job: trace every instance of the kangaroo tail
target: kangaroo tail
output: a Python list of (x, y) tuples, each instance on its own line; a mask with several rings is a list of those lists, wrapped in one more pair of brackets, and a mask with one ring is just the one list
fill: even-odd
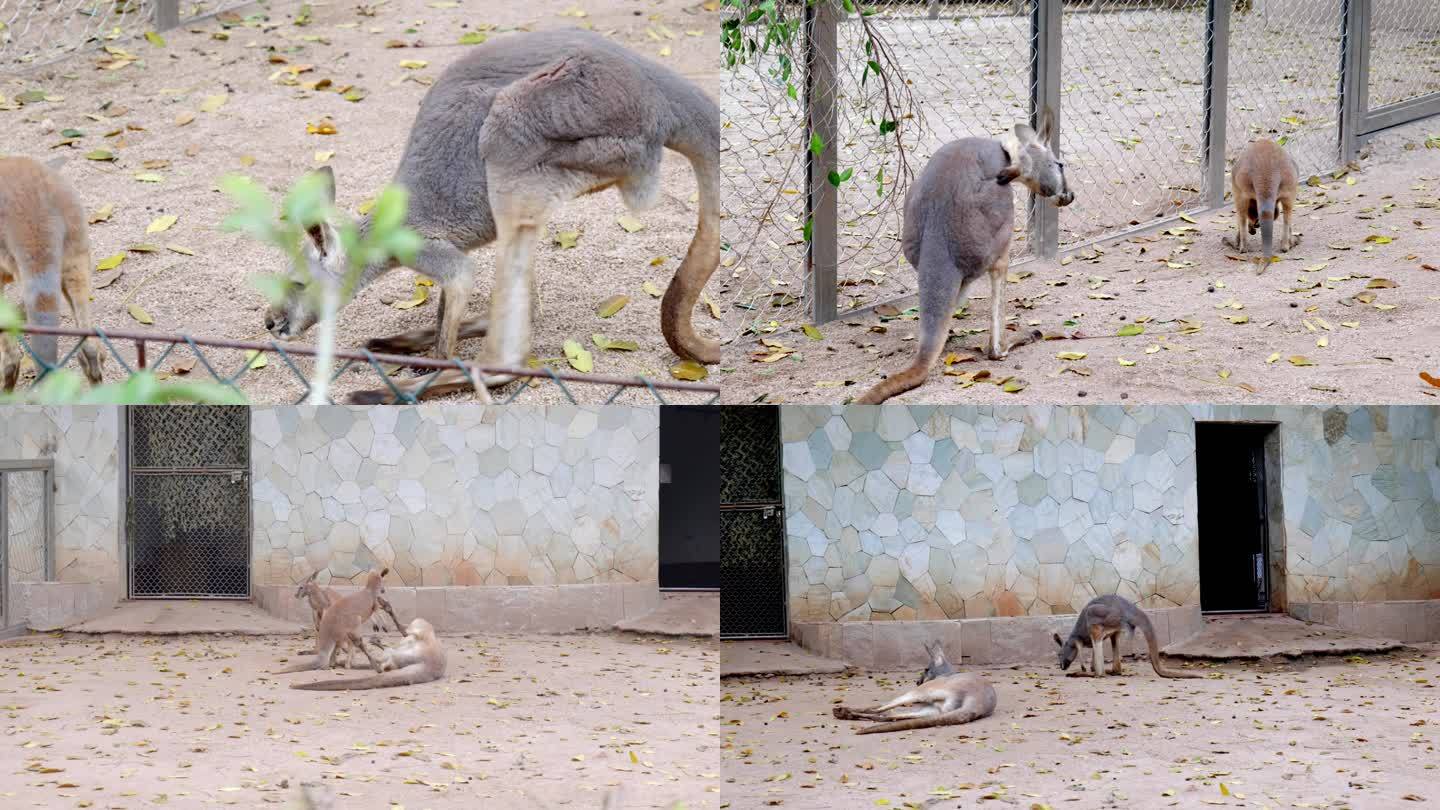
[(1273, 231), (1278, 195), (1278, 175), (1266, 188), (1260, 189), (1257, 200), (1258, 217), (1261, 233), (1262, 249), (1265, 264), (1261, 267), (1267, 267), (1272, 261), (1274, 256), (1273, 243)]
[(1135, 611), (1136, 615), (1131, 625), (1143, 631), (1147, 642), (1148, 656), (1153, 668), (1158, 675), (1165, 678), (1203, 678), (1203, 674), (1169, 669), (1162, 662), (1152, 623), (1142, 610), (1137, 607)]
[(890, 732), (969, 723), (989, 715), (990, 710), (970, 705), (968, 700), (966, 705), (952, 711), (928, 717), (912, 718), (875, 724), (858, 729), (857, 734), (866, 734)]
[(317, 659), (285, 668), (274, 672), (273, 674), (283, 674), (296, 672), (317, 670), (322, 668), (318, 661), (319, 654), (317, 651)]
[[(60, 286), (60, 255), (62, 247), (57, 237), (54, 244), (26, 251), (27, 255), (16, 258), (28, 266), (28, 272), (22, 272), (23, 286), (23, 299), (27, 324), (34, 326), (56, 327), (60, 325), (59, 312), (61, 295)], [(58, 336), (31, 334), (25, 338), (34, 353), (45, 365), (53, 367), (58, 360)]]
[(955, 266), (943, 239), (933, 236), (922, 240), (916, 269), (920, 280), (920, 336), (914, 360), (910, 366), (889, 376), (872, 387), (855, 402), (858, 404), (878, 404), (923, 384), (949, 337), (949, 324), (963, 278)]
[(422, 683), (438, 679), (430, 676), (427, 667), (422, 663), (363, 678), (332, 680), (301, 684), (291, 684), (291, 688), (315, 691), (338, 691), (388, 688)]
[(327, 644), (317, 639), (315, 657), (309, 661), (297, 664), (277, 671), (273, 674), (282, 674), (323, 669), (327, 668), (336, 646), (333, 642)]

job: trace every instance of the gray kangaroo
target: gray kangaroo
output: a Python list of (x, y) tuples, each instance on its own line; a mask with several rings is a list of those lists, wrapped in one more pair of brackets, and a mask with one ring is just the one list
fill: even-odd
[[(1063, 672), (1077, 658), (1080, 648), (1084, 647), (1092, 658), (1090, 677), (1102, 677), (1104, 668), (1103, 646), (1106, 640), (1110, 642), (1112, 664), (1109, 673), (1115, 675), (1123, 674), (1118, 638), (1126, 628), (1133, 633), (1137, 628), (1144, 632), (1148, 646), (1149, 659), (1158, 676), (1169, 678), (1203, 678), (1201, 674), (1168, 669), (1162, 663), (1152, 624), (1145, 613), (1133, 603), (1122, 597), (1111, 594), (1097, 597), (1088, 602), (1081, 611), (1068, 638), (1063, 640), (1056, 632), (1053, 637), (1059, 647), (1059, 664)], [(1083, 658), (1080, 669), (1081, 674), (1087, 674)]]
[[(991, 281), (989, 359), (1002, 360), (1010, 350), (1004, 346), (1004, 294), (1014, 216), (1014, 200), (1009, 185), (1017, 179), (1039, 197), (1054, 199), (1058, 206), (1069, 205), (1075, 197), (1065, 181), (1064, 166), (1049, 149), (1053, 116), (1046, 111), (1039, 135), (1027, 124), (1016, 124), (1013, 135), (1003, 142), (984, 138), (966, 138), (946, 144), (934, 154), (906, 196), (902, 240), (903, 255), (918, 272), (920, 308), (920, 340), (913, 364), (871, 387), (857, 402), (875, 405), (922, 384), (949, 337), (948, 323), (962, 294), (971, 282), (988, 272)], [(1038, 331), (1015, 343), (1011, 349), (1040, 338)]]
[(879, 721), (856, 731), (861, 735), (969, 723), (992, 714), (997, 704), (997, 696), (992, 686), (980, 674), (960, 673), (946, 659), (942, 645), (924, 645), (931, 661), (918, 679), (916, 688), (907, 691), (888, 702), (869, 709), (850, 709), (843, 706), (833, 707), (832, 714), (838, 719)]
[[(501, 36), (475, 47), (443, 73), (424, 97), (393, 181), (411, 192), (406, 224), (425, 239), (412, 268), (438, 282), (442, 288), (438, 327), (369, 341), (373, 351), (417, 351), (434, 342), (440, 357), (453, 357), (460, 338), (487, 335), (484, 364), (522, 366), (530, 349), (534, 296), (533, 252), (550, 213), (568, 199), (616, 187), (628, 208), (650, 207), (659, 196), (659, 169), (665, 148), (689, 159), (699, 188), (698, 224), (687, 253), (661, 301), (661, 331), (672, 350), (682, 358), (708, 364), (720, 362), (720, 345), (697, 334), (691, 319), (702, 290), (719, 263), (719, 106), (690, 80), (595, 33), (574, 29)], [(275, 336), (287, 340), (308, 330), (318, 319), (302, 278), (337, 277), (347, 263), (333, 222), (311, 230), (303, 246), (308, 273), (291, 280), (285, 299), (266, 313), (265, 326)], [(473, 283), (474, 268), (467, 253), (496, 241), (496, 267), (488, 320), (463, 318)], [(470, 387), (459, 370), (440, 373), (425, 391), (437, 395)], [(389, 261), (364, 268), (354, 292), (399, 265)], [(371, 405), (394, 400), (389, 390), (358, 392), (351, 401)], [(411, 394), (425, 383), (419, 377), (396, 387)], [(500, 374), (486, 378), (485, 385), (502, 385), (512, 378)]]
[(1246, 233), (1254, 234), (1258, 223), (1261, 234), (1263, 260), (1258, 272), (1262, 272), (1273, 262), (1274, 252), (1273, 229), (1277, 206), (1283, 213), (1283, 231), (1279, 250), (1286, 253), (1296, 242), (1292, 228), (1292, 212), (1298, 187), (1296, 167), (1286, 152), (1275, 142), (1262, 139), (1251, 143), (1236, 160), (1231, 171), (1233, 201), (1236, 213), (1236, 234), (1234, 239), (1222, 238), (1223, 242), (1242, 253), (1246, 250)]

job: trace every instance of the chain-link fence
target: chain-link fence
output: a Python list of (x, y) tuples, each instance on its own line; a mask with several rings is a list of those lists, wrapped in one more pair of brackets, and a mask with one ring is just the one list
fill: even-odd
[[(809, 0), (779, 5), (796, 23), (794, 42), (732, 65), (723, 90), (729, 288), (733, 329), (766, 332), (807, 321), (818, 323), (915, 292), (916, 278), (900, 256), (901, 209), (908, 171), (917, 173), (940, 145), (964, 136), (998, 136), (1019, 121), (1037, 123), (1044, 108), (1058, 111), (1058, 145), (1076, 201), (1067, 208), (1018, 205), (1012, 259), (1088, 250), (1095, 244), (1225, 204), (1228, 164), (1252, 139), (1271, 138), (1285, 146), (1305, 176), (1336, 168), (1354, 157), (1359, 141), (1376, 131), (1440, 111), (1440, 4), (1427, 0), (888, 0), (865, 6), (865, 16), (845, 12), (842, 0)], [(877, 100), (878, 67), (900, 88), (898, 139), (875, 125), (889, 110)], [(740, 0), (731, 21), (751, 18), (760, 4)], [(762, 40), (770, 17), (740, 25)]]
[(0, 636), (23, 625), (24, 611), (19, 603), (17, 584), (52, 580), (54, 576), (54, 528), (53, 461), (45, 459), (33, 460), (0, 460)]
[(59, 0), (55, 3), (36, 0), (0, 0), (0, 74), (51, 63), (79, 52), (109, 45), (123, 48), (127, 41), (142, 37), (148, 32), (159, 32), (224, 11), (254, 4), (254, 0)]

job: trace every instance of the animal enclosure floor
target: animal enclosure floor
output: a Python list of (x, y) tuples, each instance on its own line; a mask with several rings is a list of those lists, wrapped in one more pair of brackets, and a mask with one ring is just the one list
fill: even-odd
[[(93, 310), (99, 327), (263, 340), (264, 299), (247, 279), (255, 274), (284, 272), (287, 264), (278, 250), (218, 228), (232, 206), (216, 183), (230, 172), (248, 175), (276, 198), (304, 172), (327, 162), (336, 172), (339, 208), (352, 214), (391, 179), (427, 85), (471, 46), (456, 44), (463, 35), (510, 36), (514, 31), (586, 26), (682, 73), (713, 93), (719, 78), (718, 14), (691, 0), (535, 0), (523, 3), (394, 1), (381, 4), (275, 2), (240, 7), (241, 17), (265, 14), (264, 24), (224, 28), (214, 18), (167, 32), (163, 49), (138, 38), (107, 42), (138, 59), (118, 69), (97, 69), (109, 56), (93, 51), (17, 78), (0, 76), (0, 96), (11, 99), (36, 89), (52, 98), (0, 113), (0, 152), (46, 160), (61, 154), (70, 159), (61, 171), (78, 190), (87, 213), (111, 207), (109, 218), (90, 226), (94, 262), (124, 255), (118, 269), (97, 274)], [(552, 216), (535, 256), (541, 310), (534, 328), (533, 355), (556, 369), (566, 369), (563, 342), (573, 339), (592, 351), (595, 375), (668, 379), (676, 359), (659, 333), (659, 302), (643, 286), (664, 290), (683, 256), (696, 227), (695, 183), (688, 161), (667, 153), (656, 208), (629, 213), (614, 190), (566, 203)], [(375, 282), (339, 313), (336, 345), (356, 349), (371, 338), (435, 325), (440, 289), (432, 288), (425, 304), (401, 310), (415, 291), (416, 274), (400, 269)], [(304, 390), (279, 356), (270, 356), (267, 367), (246, 373), (240, 384), (254, 405), (297, 401)], [(472, 253), (477, 282), (466, 312), (472, 317), (487, 316), (495, 253), (489, 246)], [(369, 368), (343, 374), (333, 395), (382, 386)], [(547, 383), (520, 393), (519, 403), (564, 403), (565, 392)], [(226, 376), (246, 366), (241, 351), (206, 352)], [(570, 391), (581, 402), (602, 402), (614, 388), (572, 384)], [(599, 318), (596, 304), (616, 294), (629, 295), (629, 304), (610, 318)], [(594, 334), (638, 343), (637, 351), (599, 350)], [(701, 305), (694, 318), (700, 331), (716, 338), (718, 324)], [(629, 388), (618, 402), (654, 405), (652, 394)], [(664, 391), (667, 402), (707, 401), (711, 395)], [(172, 371), (193, 358), (181, 348), (159, 370)], [(478, 358), (483, 338), (462, 342), (460, 357)], [(150, 223), (166, 215), (179, 218), (169, 229), (147, 234)], [(368, 95), (353, 103), (334, 91), (353, 85)], [(106, 357), (106, 380), (122, 379), (121, 365)], [(616, 221), (628, 213), (644, 228), (630, 233)], [(137, 361), (132, 344), (116, 342), (127, 364)], [(333, 124), (335, 135), (309, 134), (325, 120)], [(130, 314), (132, 304), (154, 321), (147, 327)], [(94, 149), (111, 153), (114, 161), (85, 159)], [(71, 129), (84, 133), (71, 146), (59, 146)], [(330, 82), (328, 90), (305, 89), (316, 81)], [(190, 377), (205, 375), (204, 364), (194, 364)], [(296, 342), (314, 344), (314, 328)]]
[[(1138, 402), (1143, 403), (1391, 402), (1432, 404), (1440, 390), (1421, 380), (1419, 373), (1440, 374), (1440, 320), (1440, 161), (1440, 149), (1391, 150), (1397, 157), (1337, 180), (1326, 176), (1323, 189), (1302, 184), (1293, 225), (1301, 242), (1263, 273), (1220, 241), (1234, 232), (1234, 211), (1220, 211), (1057, 262), (1035, 261), (1012, 267), (1004, 312), (1018, 331), (1008, 330), (1007, 343), (1029, 330), (1081, 339), (1047, 340), (1013, 349), (1003, 362), (979, 359), (965, 347), (982, 346), (988, 337), (989, 279), (975, 283), (965, 316), (949, 320), (953, 336), (924, 384), (892, 401), (922, 403)], [(726, 347), (725, 400), (832, 403), (860, 395), (884, 376), (910, 365), (917, 344), (918, 316), (913, 311), (887, 320), (874, 313), (844, 317), (821, 327), (818, 342), (797, 331), (739, 337)], [(1407, 128), (1408, 145), (1418, 147), (1431, 125)], [(1011, 376), (1022, 382), (1017, 394), (993, 384)], [(794, 352), (784, 358), (762, 338)], [(900, 309), (917, 306), (914, 298), (899, 303)]]
[(135, 600), (120, 602), (116, 607), (102, 614), (66, 628), (70, 632), (91, 634), (128, 633), (147, 635), (185, 635), (199, 633), (232, 633), (244, 635), (295, 635), (308, 629), (299, 624), (276, 617), (249, 602), (222, 600)]
[(334, 677), (324, 673), (266, 674), (298, 660), (309, 639), (277, 637), (36, 636), (0, 645), (0, 705), (4, 708), (0, 750), (0, 803), (8, 808), (51, 807), (141, 808), (163, 803), (173, 807), (289, 807), (300, 782), (320, 782), (334, 790), (338, 808), (410, 808), (538, 807), (599, 809), (606, 791), (622, 785), (626, 808), (665, 808), (680, 800), (689, 808), (718, 807), (717, 709), (718, 653), (713, 641), (624, 635), (526, 636), (445, 637), (449, 675), (440, 682), (388, 690), (322, 693), (289, 689), (289, 684)]
[(1181, 641), (1172, 643), (1163, 650), (1166, 655), (1194, 659), (1220, 660), (1241, 659), (1258, 659), (1273, 656), (1298, 657), (1304, 655), (1344, 655), (1380, 653), (1400, 648), (1402, 644), (1396, 640), (1366, 636), (1323, 624), (1303, 622), (1281, 613), (1249, 616), (1207, 616), (1199, 632)]
[(1209, 679), (1161, 680), (1144, 662), (1126, 661), (1126, 676), (1099, 679), (1063, 677), (1052, 663), (983, 671), (999, 693), (996, 714), (969, 725), (860, 736), (854, 730), (863, 724), (833, 719), (830, 708), (838, 702), (851, 707), (876, 705), (914, 684), (916, 672), (767, 679), (726, 679), (721, 686), (724, 720), (722, 750), (726, 797), (735, 808), (988, 807), (1036, 808), (1291, 807), (1416, 807), (1435, 802), (1440, 713), (1440, 644), (1418, 645), (1419, 652), (1347, 659), (1331, 658), (1202, 667)]

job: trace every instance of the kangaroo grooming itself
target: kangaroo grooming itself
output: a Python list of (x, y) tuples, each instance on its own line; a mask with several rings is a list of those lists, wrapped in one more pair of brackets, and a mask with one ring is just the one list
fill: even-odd
[[(1113, 594), (1096, 597), (1084, 606), (1068, 638), (1063, 640), (1056, 632), (1053, 637), (1059, 647), (1059, 663), (1062, 671), (1068, 669), (1083, 647), (1092, 658), (1090, 677), (1102, 677), (1104, 668), (1103, 643), (1108, 640), (1110, 644), (1112, 663), (1109, 674), (1123, 675), (1118, 639), (1126, 628), (1133, 633), (1137, 628), (1144, 632), (1148, 646), (1149, 659), (1158, 676), (1169, 678), (1204, 678), (1202, 674), (1168, 669), (1162, 664), (1153, 626), (1144, 611), (1125, 598)], [(1083, 662), (1080, 674), (1087, 674)]]
[(377, 601), (384, 593), (383, 576), (389, 572), (387, 567), (379, 572), (372, 571), (367, 575), (364, 590), (341, 597), (324, 610), (318, 631), (315, 659), (308, 663), (299, 664), (277, 671), (284, 673), (333, 668), (342, 644), (348, 644), (362, 652), (373, 668), (375, 662), (358, 631), (375, 610)]
[[(689, 159), (699, 190), (698, 223), (688, 251), (661, 301), (661, 331), (672, 350), (682, 358), (712, 365), (720, 360), (719, 344), (697, 334), (691, 319), (702, 290), (719, 263), (719, 106), (690, 80), (595, 33), (575, 29), (503, 35), (471, 49), (440, 76), (423, 99), (393, 181), (410, 192), (406, 224), (424, 238), (411, 268), (437, 281), (442, 289), (438, 327), (369, 341), (371, 351), (419, 351), (434, 342), (440, 357), (454, 357), (460, 337), (486, 335), (484, 363), (520, 366), (530, 351), (534, 290), (533, 253), (550, 214), (565, 201), (616, 186), (629, 209), (647, 208), (658, 199), (661, 158), (667, 147)], [(267, 311), (265, 327), (278, 338), (291, 338), (306, 331), (318, 318), (303, 281), (293, 280), (284, 301)], [(336, 278), (348, 265), (333, 222), (312, 229), (303, 245), (309, 277)], [(463, 319), (475, 272), (467, 253), (495, 241), (496, 263), (488, 321)], [(426, 391), (437, 395), (470, 387), (459, 370), (440, 373)], [(354, 288), (355, 292), (398, 265), (390, 262), (366, 266)], [(390, 402), (389, 390), (357, 393), (351, 401), (363, 404)], [(424, 385), (423, 377), (397, 386), (408, 394)], [(503, 375), (483, 380), (492, 387), (511, 380)]]
[(1286, 253), (1296, 242), (1292, 229), (1292, 212), (1297, 190), (1297, 173), (1294, 163), (1280, 146), (1269, 140), (1257, 140), (1246, 147), (1234, 164), (1231, 175), (1237, 230), (1233, 241), (1225, 237), (1224, 242), (1243, 254), (1246, 250), (1246, 233), (1254, 234), (1258, 223), (1264, 259), (1258, 272), (1263, 272), (1274, 259), (1273, 229), (1277, 206), (1283, 211), (1283, 230), (1279, 250)]
[(916, 687), (879, 706), (867, 709), (851, 709), (841, 706), (834, 707), (833, 714), (838, 719), (880, 721), (858, 730), (859, 735), (969, 723), (992, 714), (997, 704), (997, 696), (992, 686), (982, 676), (972, 673), (959, 673), (946, 659), (941, 644), (932, 646), (925, 644), (932, 661), (920, 676)]
[(416, 618), (409, 624), (406, 640), (397, 646), (382, 649), (379, 662), (371, 659), (377, 674), (366, 678), (334, 680), (302, 684), (292, 684), (290, 688), (325, 691), (375, 689), (424, 683), (440, 679), (445, 674), (446, 658), (431, 624), (423, 618)]
[[(319, 573), (317, 570), (299, 584), (295, 594), (295, 598), (307, 600), (312, 610), (318, 640), (321, 619), (325, 609), (341, 598), (340, 594), (332, 588), (319, 585), (315, 580)], [(397, 631), (404, 635), (404, 630), (389, 602), (383, 596), (376, 599), (377, 608), (388, 614)], [(347, 652), (346, 668), (352, 668), (354, 648), (346, 639), (339, 646)], [(382, 630), (381, 622), (375, 617), (372, 627), (378, 632)]]
[(1036, 331), (1007, 349), (1004, 345), (1004, 295), (1014, 217), (1014, 199), (1009, 185), (1017, 179), (1039, 197), (1053, 199), (1060, 207), (1073, 203), (1074, 195), (1065, 181), (1064, 166), (1049, 149), (1052, 116), (1047, 112), (1039, 135), (1027, 124), (1016, 124), (1013, 135), (1002, 142), (983, 138), (966, 138), (946, 144), (934, 154), (906, 195), (902, 236), (902, 253), (919, 274), (920, 338), (913, 364), (871, 387), (857, 402), (874, 405), (923, 384), (949, 337), (948, 323), (969, 284), (987, 272), (991, 281), (989, 359), (1000, 360), (1012, 349), (1041, 337)]
[[(30, 325), (58, 326), (60, 299), (63, 294), (79, 329), (91, 328), (91, 256), (85, 213), (73, 188), (53, 169), (25, 157), (0, 158), (0, 296), (6, 285), (18, 280), (22, 287), (23, 306)], [(19, 346), (11, 336), (0, 336), (0, 382), (8, 393), (18, 382), (22, 356)], [(98, 385), (102, 376), (101, 358), (93, 342), (83, 338), (78, 357), (86, 378)], [(39, 359), (52, 367), (58, 361), (58, 340), (56, 335), (30, 335), (29, 341)]]

